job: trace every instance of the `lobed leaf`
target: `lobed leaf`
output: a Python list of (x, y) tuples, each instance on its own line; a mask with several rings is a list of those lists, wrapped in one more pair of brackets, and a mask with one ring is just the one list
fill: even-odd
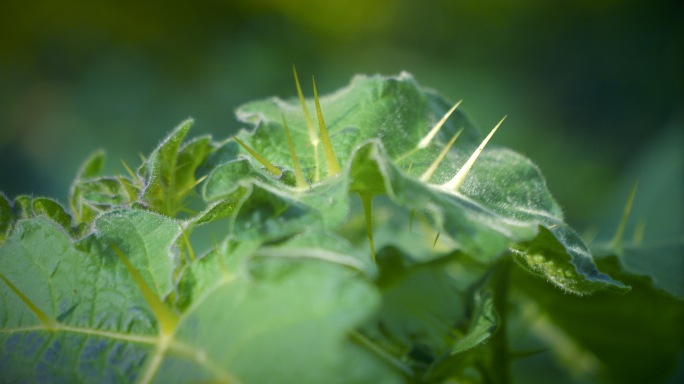
[(145, 356), (155, 342), (156, 322), (127, 274), (110, 258), (102, 254), (102, 244), (92, 243), (88, 252), (77, 248), (69, 237), (53, 222), (44, 217), (20, 221), (11, 236), (0, 250), (0, 296), (0, 370), (3, 374), (3, 379), (10, 382), (25, 381), (37, 382), (56, 379), (73, 382), (134, 381), (145, 362)]
[(202, 137), (189, 142), (183, 146), (183, 141), (193, 123), (192, 119), (188, 119), (175, 128), (153, 152), (141, 167), (138, 172), (145, 182), (140, 199), (148, 208), (160, 213), (173, 217), (185, 208), (185, 199), (192, 191), (196, 183), (195, 176), (195, 171), (202, 163), (208, 154), (213, 150), (210, 138)]

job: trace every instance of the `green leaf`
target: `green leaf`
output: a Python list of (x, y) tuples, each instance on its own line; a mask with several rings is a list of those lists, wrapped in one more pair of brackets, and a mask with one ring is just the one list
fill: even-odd
[(137, 199), (138, 187), (130, 179), (123, 177), (96, 177), (98, 178), (80, 180), (76, 182), (72, 188), (71, 200), (80, 222), (89, 223), (99, 214), (118, 208), (130, 207)]
[[(245, 270), (223, 276), (216, 280), (212, 287), (195, 299), (180, 323), (172, 348), (175, 353), (166, 356), (154, 381), (161, 382), (177, 381), (236, 380), (243, 382), (265, 382), (277, 377), (280, 382), (320, 383), (335, 378), (341, 382), (347, 382), (347, 368), (344, 364), (352, 352), (346, 344), (345, 335), (352, 326), (367, 316), (377, 304), (377, 294), (362, 279), (350, 277), (344, 269), (328, 263), (295, 263), (273, 259), (265, 259), (252, 264), (248, 276)], [(220, 333), (216, 332), (210, 324), (220, 325)], [(203, 268), (216, 278), (213, 268)], [(212, 263), (212, 260), (203, 260), (199, 263)], [(198, 273), (198, 280), (206, 280)]]
[[(590, 252), (575, 232), (565, 225), (561, 224), (552, 230), (540, 226), (538, 236), (534, 239), (514, 246), (515, 259), (523, 266), (532, 272), (545, 277), (548, 281), (567, 292), (582, 295), (589, 294), (607, 288), (617, 292), (625, 292), (630, 288), (616, 281), (606, 274), (599, 272), (594, 263)], [(563, 242), (559, 241), (559, 237)]]
[[(440, 119), (449, 107), (439, 96), (421, 89), (409, 74), (404, 73), (396, 77), (372, 76), (356, 76), (350, 85), (331, 95), (320, 97), (320, 103), (335, 154), (343, 168), (352, 159), (355, 148), (371, 139), (380, 139), (392, 158), (396, 158), (412, 150), (433, 124)], [(237, 110), (239, 120), (258, 124), (252, 135), (243, 134), (239, 137), (272, 163), (291, 170), (291, 159), (282, 123), (282, 114), (288, 123), (296, 152), (306, 177), (313, 180), (314, 153), (309, 141), (309, 133), (298, 100), (285, 101), (276, 98), (248, 103)], [(462, 136), (462, 144), (477, 145), (479, 134), (458, 109), (438, 135), (445, 143), (459, 127), (465, 126), (466, 130)], [(414, 163), (416, 167), (414, 174), (419, 174), (421, 167), (426, 168), (433, 159), (429, 157), (429, 150), (422, 150), (404, 164)], [(307, 100), (308, 108), (314, 110), (313, 100)]]
[(34, 215), (43, 215), (54, 221), (68, 231), (71, 229), (72, 219), (71, 217), (57, 201), (47, 198), (34, 198), (32, 201), (32, 208)]
[[(347, 172), (349, 191), (368, 197), (387, 194), (398, 206), (428, 217), (436, 232), (451, 240), (452, 246), (490, 263), (516, 243), (528, 242), (537, 237), (540, 226), (550, 230), (556, 241), (551, 241), (542, 235), (534, 253), (544, 255), (547, 246), (556, 259), (565, 261), (566, 280), (561, 286), (571, 292), (585, 293), (604, 288), (624, 289), (623, 285), (598, 271), (587, 248), (563, 221), (562, 212), (549, 192), (539, 170), (531, 161), (512, 151), (500, 148), (484, 149), (459, 191), (448, 191), (441, 188), (467, 160), (479, 142), (479, 134), (458, 110), (426, 148), (420, 148), (418, 144), (446, 109), (447, 104), (436, 94), (422, 90), (408, 74), (395, 77), (356, 77), (349, 86), (320, 100), (336, 155)], [(245, 105), (238, 110), (240, 120), (256, 123), (255, 131), (241, 133), (241, 139), (270, 162), (285, 169), (291, 169), (291, 161), (282, 124), (282, 116), (288, 121), (296, 152), (306, 176), (315, 181), (315, 154), (308, 139), (309, 134), (297, 101), (285, 102), (276, 98)], [(465, 128), (455, 146), (449, 150), (427, 183), (419, 179), (436, 158), (435, 153), (444, 147), (459, 127)], [(312, 190), (327, 183), (330, 179), (313, 185)], [(518, 247), (517, 251), (523, 255), (528, 248)], [(536, 268), (539, 273), (545, 274), (550, 269)], [(322, 217), (326, 217), (327, 211), (321, 210)], [(550, 282), (557, 278), (548, 274)], [(255, 163), (253, 169), (261, 169)]]
[[(187, 275), (202, 283), (192, 295), (192, 303), (182, 314), (171, 339), (158, 335), (157, 322), (128, 270), (107, 249), (113, 240), (127, 254), (150, 288), (161, 296), (167, 290), (157, 274), (170, 276), (169, 265), (158, 254), (169, 255), (155, 228), (167, 229), (171, 220), (140, 211), (110, 212), (97, 220), (97, 238), (87, 238), (77, 249), (61, 229), (44, 217), (20, 222), (12, 237), (0, 249), (1, 294), (0, 313), (0, 366), (5, 380), (99, 382), (235, 380), (241, 382), (257, 382), (277, 377), (284, 382), (321, 382), (333, 377), (342, 382), (395, 382), (396, 376), (381, 364), (370, 364), (376, 357), (350, 343), (345, 337), (353, 326), (368, 316), (377, 305), (377, 293), (360, 277), (350, 277), (348, 269), (323, 262), (296, 263), (271, 257), (247, 263), (233, 260), (240, 254), (249, 256), (255, 248), (228, 247), (222, 252), (210, 254), (196, 262)], [(144, 256), (167, 268), (150, 268), (140, 264)], [(360, 364), (366, 369), (346, 369), (349, 362)], [(218, 257), (224, 257), (227, 262), (222, 267)], [(262, 361), (269, 361), (265, 370)]]
[[(478, 352), (477, 347), (483, 346), (499, 328), (501, 321), (494, 308), (492, 293), (484, 287), (476, 286), (470, 291), (472, 295), (469, 311), (470, 317), (467, 329), (463, 335), (454, 342), (449, 351), (436, 360), (426, 373), (424, 380), (434, 382), (450, 377), (468, 376), (467, 372), (470, 364), (469, 357), (476, 357)], [(507, 353), (507, 351), (496, 351), (493, 353)]]
[[(540, 279), (518, 271), (514, 275), (515, 286), (523, 290), (528, 296), (539, 304), (541, 310), (579, 347), (595, 356), (599, 363), (597, 371), (585, 372), (608, 382), (660, 382), (667, 378), (677, 363), (677, 356), (684, 351), (684, 303), (655, 289), (650, 278), (634, 275), (624, 270), (616, 257), (606, 257), (598, 260), (599, 267), (632, 287), (629, 293), (618, 295), (606, 291), (583, 297), (565, 294), (557, 290), (548, 290)], [(552, 352), (569, 348), (566, 341), (552, 346)]]
[[(432, 225), (445, 236), (452, 238), (456, 247), (482, 261), (489, 262), (494, 260), (513, 243), (530, 238), (535, 235), (536, 225), (500, 216), (489, 209), (462, 195), (448, 193), (421, 182), (403, 173), (398, 167), (394, 166), (384, 153), (383, 148), (374, 141), (358, 149), (351, 165), (351, 176), (350, 190), (362, 194), (376, 194), (383, 190), (398, 205), (431, 216)], [(409, 226), (407, 221), (405, 231)]]
[(119, 210), (105, 213), (96, 220), (96, 227), (95, 234), (99, 242), (109, 248), (115, 246), (122, 252), (141, 275), (149, 287), (161, 298), (165, 298), (174, 290), (173, 271), (181, 265), (177, 249), (173, 247), (181, 232), (180, 223), (166, 217), (153, 213), (140, 210)]
[(77, 173), (75, 180), (78, 181), (84, 179), (88, 179), (95, 178), (101, 176), (103, 171), (106, 157), (105, 151), (100, 149), (94, 152), (87, 157), (82, 163)]
[(194, 138), (183, 144), (179, 151), (178, 156), (176, 174), (176, 182), (180, 189), (189, 187), (194, 185), (196, 181), (195, 177), (195, 173), (197, 169), (204, 161), (208, 155), (214, 150), (210, 136), (202, 136)]
[(15, 197), (12, 204), (16, 219), (27, 219), (33, 217), (33, 211), (31, 202), (33, 197), (26, 195), (20, 195)]
[(3, 379), (10, 382), (24, 381), (33, 382), (49, 381), (78, 382), (127, 382), (134, 381), (145, 362), (145, 357), (155, 342), (156, 324), (140, 295), (121, 266), (114, 264), (112, 259), (82, 252), (73, 245), (71, 239), (53, 222), (44, 217), (19, 222), (12, 235), (0, 249), (0, 316), (0, 369), (3, 373)]
[(308, 259), (323, 260), (352, 268), (364, 272), (370, 276), (374, 275), (377, 269), (368, 256), (366, 249), (361, 252), (353, 247), (351, 243), (346, 239), (333, 232), (328, 232), (312, 226), (284, 241), (272, 245), (264, 246), (259, 250), (258, 254), (262, 256), (271, 257), (299, 259)]
[[(104, 151), (94, 152), (80, 168), (69, 195), (73, 218), (53, 199), (17, 196), (12, 203), (0, 194), (0, 373), (8, 382), (239, 382), (356, 383), (468, 381), (509, 381), (510, 350), (508, 336), (511, 323), (526, 324), (533, 334), (541, 318), (564, 337), (548, 340), (553, 354), (568, 352), (567, 343), (599, 361), (599, 379), (648, 382), (665, 378), (684, 344), (680, 326), (684, 317), (682, 279), (672, 271), (681, 267), (681, 245), (652, 249), (624, 246), (595, 261), (586, 245), (568, 225), (537, 167), (523, 155), (493, 145), (482, 150), (482, 136), (458, 109), (438, 132), (432, 129), (451, 105), (435, 93), (422, 88), (406, 73), (393, 77), (356, 77), (348, 87), (320, 99), (319, 120), (325, 119), (330, 140), (322, 152), (316, 137), (308, 128), (298, 100), (271, 99), (245, 104), (236, 113), (250, 127), (231, 139), (216, 143), (208, 135), (185, 141), (192, 122), (188, 119), (173, 130), (132, 175), (104, 176)], [(524, 306), (534, 301), (540, 315), (531, 320), (507, 305), (509, 295)], [(611, 278), (609, 273), (635, 288), (622, 296), (611, 295), (605, 290), (626, 291), (626, 285)], [(456, 189), (450, 182), (462, 167), (470, 169)], [(306, 178), (295, 176), (293, 151)], [(215, 241), (195, 253), (202, 236)], [(283, 121), (289, 126), (294, 145), (288, 147)], [(512, 258), (518, 262), (509, 283)], [(201, 200), (193, 197), (201, 181)], [(631, 366), (620, 372), (623, 361)]]
[(415, 345), (424, 346), (429, 354), (425, 359), (432, 360), (447, 352), (457, 337), (452, 328), (464, 316), (465, 302), (450, 276), (438, 265), (418, 265), (410, 268), (404, 265), (402, 254), (397, 249), (385, 248), (378, 255), (380, 274), (376, 283), (382, 294), (382, 307), (368, 328), (364, 329), (368, 336), (376, 340), (385, 338), (399, 354), (408, 354)]
[(616, 256), (623, 271), (632, 275), (648, 277), (655, 288), (664, 292), (680, 300), (684, 300), (684, 276), (681, 272), (684, 268), (684, 240), (643, 243), (627, 242), (623, 244), (604, 243), (594, 244), (592, 248), (599, 259), (609, 257)]
[(155, 211), (173, 217), (180, 211), (184, 209), (185, 199), (192, 190), (195, 184), (194, 174), (196, 169), (203, 161), (211, 150), (210, 141), (207, 137), (201, 138), (182, 146), (183, 141), (193, 123), (190, 118), (182, 123), (172, 131), (152, 153), (138, 172), (144, 180), (144, 184), (141, 199), (146, 206)]
[(267, 179), (263, 177), (260, 173), (255, 171), (250, 165), (249, 161), (245, 159), (241, 159), (232, 161), (216, 166), (208, 176), (202, 188), (202, 195), (206, 202), (211, 202), (230, 194), (236, 189), (240, 187), (240, 181), (251, 178), (259, 180), (266, 181)]
[(653, 281), (655, 288), (665, 291), (672, 295), (680, 300), (684, 300), (684, 258), (684, 241), (649, 245), (632, 245), (624, 246), (619, 254), (620, 261), (625, 271), (633, 275), (641, 275), (649, 276)]
[(0, 245), (6, 235), (10, 233), (13, 226), (16, 221), (22, 219), (28, 219), (37, 216), (43, 216), (53, 221), (61, 226), (66, 232), (72, 232), (72, 218), (65, 210), (60, 203), (53, 199), (44, 197), (33, 197), (25, 195), (17, 196), (11, 205), (4, 195), (0, 193)]

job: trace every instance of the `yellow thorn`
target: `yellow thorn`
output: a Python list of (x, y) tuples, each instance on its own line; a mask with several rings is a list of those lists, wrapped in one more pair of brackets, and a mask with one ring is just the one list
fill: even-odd
[(282, 175), (282, 171), (267, 160), (251, 148), (237, 138), (237, 137), (233, 136), (234, 140), (247, 151), (260, 163), (265, 166), (268, 171), (276, 177), (280, 177)]
[(152, 291), (146, 283), (143, 278), (120, 249), (116, 245), (112, 245), (112, 248), (124, 266), (128, 270), (142, 295), (157, 319), (160, 329), (162, 335), (170, 335), (174, 333), (179, 321), (178, 316), (168, 308), (164, 302)]
[(209, 176), (207, 175), (203, 175), (205, 176), (202, 176), (193, 183), (192, 186), (187, 190), (190, 190), (194, 188), (202, 182)]
[(195, 261), (196, 257), (194, 250), (191, 244), (185, 228), (184, 229), (181, 225), (181, 233), (184, 245), (185, 245), (189, 259), (191, 259), (188, 261)]
[(284, 113), (282, 116), (283, 124), (291, 156), (293, 161), (293, 165), (295, 173), (296, 183), (299, 188), (306, 188), (307, 185), (301, 170), (300, 166), (289, 131), (285, 118)]
[(359, 195), (363, 206), (366, 223), (367, 231), (367, 236), (369, 240), (369, 244), (373, 263), (376, 264), (375, 250), (374, 243), (372, 225), (372, 195)]
[(499, 127), (505, 119), (506, 117), (505, 115), (501, 120), (492, 130), (482, 142), (457, 173), (453, 178), (446, 183), (442, 185), (443, 188), (450, 191), (457, 191), (463, 184), (468, 173), (479, 156), (488, 142)]
[(72, 197), (68, 197), (68, 203), (70, 208), (74, 215), (75, 220), (78, 224), (79, 223), (82, 221), (81, 212), (77, 210), (74, 200), (73, 201)]
[(122, 158), (121, 161), (124, 167), (129, 175), (132, 179), (132, 180), (137, 181), (138, 179), (137, 175), (136, 175), (128, 165)]
[(632, 188), (626, 204), (624, 209), (622, 217), (615, 234), (611, 242), (612, 248), (620, 248), (622, 241), (628, 217), (630, 213), (636, 192), (637, 190), (638, 182), (635, 182)]
[(44, 327), (49, 330), (54, 330), (58, 328), (60, 324), (55, 320), (50, 317), (41, 310), (27, 297), (4, 276), (5, 275), (0, 274), (0, 280), (4, 281), (7, 286), (14, 292), (29, 309), (39, 320)]
[(463, 101), (460, 100), (446, 113), (422, 140), (418, 143), (417, 148), (419, 149), (426, 148), (430, 143), (434, 137), (442, 127), (447, 120), (454, 111), (459, 105)]
[(310, 142), (315, 146), (317, 146), (319, 142), (319, 139), (317, 134), (312, 120), (307, 107), (301, 88), (296, 69), (293, 64), (293, 71), (297, 89), (298, 95), (304, 115), (309, 134)]
[(315, 81), (312, 76), (314, 95), (314, 99), (316, 107), (322, 142), (329, 176), (334, 176), (340, 172), (340, 168), (334, 153), (328, 134), (321, 109), (316, 86)]
[(413, 149), (399, 156), (394, 160), (396, 164), (404, 160), (415, 153), (420, 149), (418, 148), (413, 148)]
[(314, 182), (318, 182), (320, 178), (319, 153), (319, 143), (320, 141), (310, 115), (303, 95), (298, 77), (295, 66), (293, 64), (293, 71), (298, 95), (300, 102), (304, 115), (309, 134), (309, 141), (311, 142), (314, 152), (314, 174), (313, 178)]
[(451, 139), (448, 143), (443, 149), (435, 160), (430, 166), (423, 174), (420, 178), (420, 180), (427, 183), (437, 169), (439, 165), (443, 160), (446, 156), (448, 152), (462, 132), (464, 128), (461, 128)]

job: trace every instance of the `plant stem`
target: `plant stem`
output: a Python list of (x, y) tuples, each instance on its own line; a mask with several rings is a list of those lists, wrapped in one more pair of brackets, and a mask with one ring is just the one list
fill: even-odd
[(493, 382), (503, 384), (511, 383), (511, 376), (510, 357), (507, 333), (508, 297), (511, 264), (512, 262), (510, 255), (505, 255), (499, 263), (494, 272), (493, 281), (493, 299), (494, 307), (500, 319), (500, 324), (499, 328), (492, 338), (492, 347), (493, 351), (492, 364), (493, 370), (492, 374)]

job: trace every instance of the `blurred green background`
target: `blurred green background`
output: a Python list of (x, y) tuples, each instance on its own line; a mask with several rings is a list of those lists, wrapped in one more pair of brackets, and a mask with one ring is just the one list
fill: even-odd
[(684, 53), (683, 5), (681, 1), (653, 1), (586, 0), (561, 2), (537, 0), (442, 1), (378, 0), (339, 1), (301, 0), (176, 2), (172, 1), (0, 1), (0, 190), (10, 197), (21, 193), (52, 196), (65, 203), (69, 185), (82, 159), (97, 148), (107, 148), (111, 172), (125, 172), (119, 160), (137, 165), (140, 153), (149, 153), (165, 134), (189, 115), (196, 119), (194, 134), (210, 133), (221, 139), (241, 128), (232, 113), (240, 103), (273, 95), (295, 97), (290, 65), (296, 64), (301, 76), (316, 75), (321, 93), (344, 87), (354, 74), (411, 72), (422, 85), (436, 89), (452, 101), (465, 99), (461, 107), (482, 130), (489, 130), (504, 114), (509, 117), (493, 141), (521, 152), (539, 164), (570, 223), (581, 230), (596, 224), (605, 237), (604, 222), (614, 227), (634, 180), (641, 180), (634, 215), (646, 221), (646, 236), (674, 237), (682, 234), (683, 93)]

